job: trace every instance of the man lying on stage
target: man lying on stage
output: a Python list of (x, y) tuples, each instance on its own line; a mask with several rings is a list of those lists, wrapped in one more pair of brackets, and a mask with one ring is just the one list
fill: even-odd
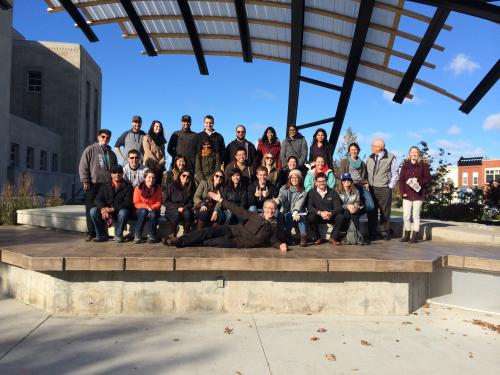
[(220, 193), (208, 192), (210, 198), (217, 202), (221, 202), (224, 210), (229, 209), (236, 217), (244, 219), (244, 224), (228, 225), (223, 225), (196, 230), (177, 238), (173, 236), (164, 239), (163, 244), (167, 246), (186, 247), (198, 245), (208, 247), (239, 248), (250, 248), (272, 246), (285, 253), (288, 249), (286, 241), (286, 236), (279, 226), (277, 221), (274, 216), (277, 208), (276, 202), (272, 199), (266, 200), (263, 207), (264, 211), (263, 214), (248, 212), (244, 209), (222, 198)]

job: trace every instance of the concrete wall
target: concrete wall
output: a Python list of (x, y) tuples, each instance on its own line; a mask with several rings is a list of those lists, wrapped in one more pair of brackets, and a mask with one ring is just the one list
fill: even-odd
[(8, 134), (10, 111), (10, 87), (11, 67), (12, 27), (12, 10), (6, 11), (0, 9), (0, 132), (2, 135), (2, 140), (0, 143), (0, 189), (7, 180), (7, 169), (8, 165), (10, 144)]

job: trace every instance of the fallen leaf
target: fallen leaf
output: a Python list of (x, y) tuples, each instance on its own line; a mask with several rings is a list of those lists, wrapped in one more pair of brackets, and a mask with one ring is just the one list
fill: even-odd
[(469, 358), (473, 358), (474, 356), (475, 355), (471, 352), (469, 352)]
[(400, 356), (398, 355), (396, 355), (396, 358), (400, 358)]
[(421, 307), (425, 308), (429, 308), (430, 306), (430, 304), (428, 303), (425, 304)]
[(323, 328), (319, 328), (316, 332), (321, 333), (327, 332), (327, 329)]
[(176, 338), (174, 338), (173, 341), (176, 342), (180, 341), (180, 339)]
[(325, 356), (326, 359), (330, 361), (336, 361), (336, 356), (334, 354), (330, 353), (326, 353)]
[(310, 338), (310, 341), (317, 341), (320, 339), (318, 337), (314, 336)]
[(394, 340), (399, 343), (399, 339)]
[(417, 331), (421, 331), (421, 329), (417, 327), (414, 329)]
[(351, 371), (359, 371), (359, 369), (358, 368), (355, 368), (351, 369)]
[(360, 341), (361, 345), (368, 346), (372, 346), (371, 343), (365, 340), (362, 340)]
[(402, 325), (412, 325), (413, 323), (408, 321), (404, 321), (403, 323), (402, 321)]
[(481, 327), (484, 329), (487, 329), (495, 332), (500, 333), (500, 325), (496, 325), (491, 323), (476, 319), (473, 319), (472, 323)]
[(307, 315), (312, 315), (312, 313), (307, 313)]
[(347, 342), (343, 342), (344, 346), (346, 343)]
[(241, 321), (241, 319), (237, 319), (237, 321)]
[(227, 326), (225, 326), (224, 331), (225, 334), (231, 334), (233, 333), (233, 329), (232, 329)]
[(428, 311), (423, 312), (427, 315), (430, 315), (430, 312)]

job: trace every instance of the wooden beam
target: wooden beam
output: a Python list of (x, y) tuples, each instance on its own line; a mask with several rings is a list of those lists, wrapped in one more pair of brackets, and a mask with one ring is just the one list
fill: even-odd
[(356, 79), (358, 69), (368, 30), (370, 26), (370, 21), (375, 4), (375, 0), (365, 0), (360, 3), (358, 15), (351, 48), (344, 77), (343, 86), (340, 96), (335, 116), (335, 122), (332, 127), (330, 134), (329, 141), (333, 149), (335, 149), (344, 120), (354, 83)]
[(99, 40), (91, 28), (87, 23), (79, 11), (72, 2), (71, 0), (60, 0), (61, 4), (74, 21), (82, 31), (90, 42), (96, 42)]
[[(399, 27), (400, 17), (401, 17), (401, 13), (399, 13), (395, 12), (394, 17), (393, 28), (396, 29)], [(391, 34), (387, 45), (388, 48), (391, 49), (393, 48), (396, 36), (397, 35)], [(387, 67), (389, 66), (389, 63), (391, 55), (386, 53), (384, 57), (384, 60), (383, 65)], [(396, 8), (399, 9), (403, 9), (404, 3), (405, 0), (399, 0)]]
[(289, 73), (289, 89), (288, 104), (287, 127), (291, 125), (295, 125), (297, 117), (297, 111), (299, 96), (300, 83), (299, 76), (300, 78), (302, 59), (303, 39), (304, 17), (305, 0), (297, 0), (292, 3), (291, 26), (290, 68)]
[(393, 99), (396, 103), (402, 103), (405, 97), (410, 91), (418, 73), (420, 70), (425, 59), (430, 51), (433, 44), (437, 38), (450, 12), (450, 10), (438, 8), (435, 13), (432, 20), (427, 29), (422, 41), (419, 46), (407, 70)]
[(239, 32), (240, 36), (242, 50), (243, 54), (243, 58), (245, 62), (252, 62), (252, 51), (250, 39), (250, 35), (247, 14), (246, 9), (245, 0), (234, 0), (234, 3), (237, 16)]
[(486, 94), (497, 82), (500, 78), (500, 58), (496, 63), (485, 76), (472, 92), (465, 100), (463, 104), (460, 106), (459, 110), (467, 114), (469, 114), (472, 110)]
[(198, 65), (200, 74), (204, 75), (208, 75), (208, 70), (200, 40), (193, 16), (189, 5), (187, 0), (177, 0), (178, 5), (180, 9), (182, 16), (190, 38), (193, 49)]
[(153, 45), (146, 31), (142, 22), (131, 1), (132, 0), (119, 0), (122, 6), (136, 31), (136, 32), (140, 39), (146, 51), (149, 56), (156, 56), (157, 54)]

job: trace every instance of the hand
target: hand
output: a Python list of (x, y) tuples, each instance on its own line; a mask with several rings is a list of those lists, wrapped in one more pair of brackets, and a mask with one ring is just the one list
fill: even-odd
[(262, 191), (262, 197), (266, 198), (269, 194), (269, 193), (268, 189), (266, 189)]
[(298, 212), (296, 212), (292, 214), (292, 219), (295, 221), (300, 221), (300, 216)]
[(220, 192), (217, 193), (213, 192), (208, 192), (209, 197), (215, 201), (219, 202), (223, 200), (222, 199)]
[(352, 214), (356, 213), (358, 210), (353, 204), (349, 204), (347, 207), (348, 211)]
[(404, 194), (401, 196), (406, 197), (407, 197), (407, 194)]
[(85, 191), (89, 190), (91, 186), (90, 182), (84, 182), (83, 184), (83, 188)]
[(261, 195), (262, 195), (260, 190), (259, 189), (258, 187), (255, 192), (255, 196), (257, 197), (261, 197)]
[(183, 207), (179, 207), (177, 210), (179, 211), (177, 212), (183, 213), (184, 209)]
[(286, 243), (281, 243), (279, 249), (281, 253), (286, 253), (288, 249), (288, 247)]
[(110, 215), (109, 214), (107, 211), (105, 212), (101, 212), (102, 219), (104, 220), (108, 219)]
[(200, 212), (206, 212), (207, 211), (207, 207), (205, 206), (201, 206), (200, 208)]
[(365, 183), (364, 186), (366, 190), (369, 190), (369, 184), (367, 183)]
[(321, 216), (323, 220), (328, 220), (329, 218), (329, 214), (331, 214), (327, 211), (321, 211), (320, 217)]
[(218, 217), (218, 215), (217, 211), (213, 211), (213, 212), (211, 216), (211, 220), (212, 222), (216, 222)]

